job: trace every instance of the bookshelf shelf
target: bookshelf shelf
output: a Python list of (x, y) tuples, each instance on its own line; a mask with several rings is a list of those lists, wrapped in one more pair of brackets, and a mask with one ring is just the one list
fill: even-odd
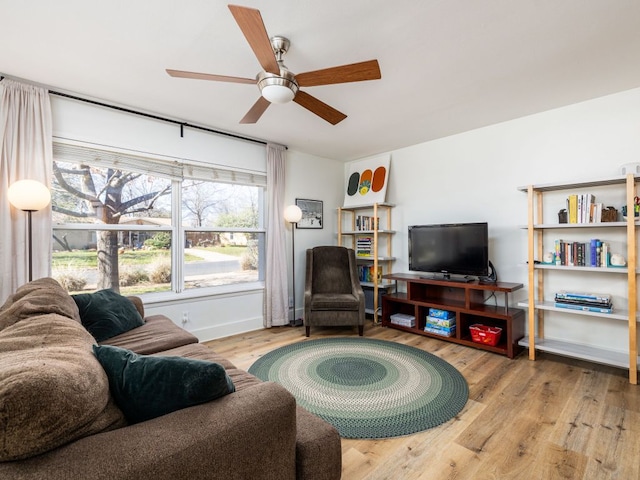
[[(576, 229), (585, 228), (589, 229), (598, 228), (627, 228), (627, 222), (625, 221), (623, 222), (617, 221), (615, 222), (584, 223), (580, 224), (575, 223), (540, 224), (534, 224), (532, 229)], [(640, 221), (635, 221), (636, 226), (640, 225)], [(529, 227), (525, 226), (521, 226), (521, 228), (526, 229)]]
[[(395, 260), (395, 257), (392, 257), (378, 256), (377, 259), (380, 262), (384, 262), (391, 261)], [(374, 256), (365, 256), (359, 255), (361, 256), (356, 256), (356, 260), (363, 260), (372, 261), (374, 260)]]
[[(534, 301), (534, 307), (539, 310), (553, 311), (571, 314), (604, 318), (613, 320), (628, 321), (629, 313), (627, 309), (617, 309), (612, 313), (588, 312), (589, 311), (570, 310), (559, 308), (555, 306), (553, 301)], [(518, 302), (518, 307), (528, 307), (528, 300)]]
[[(598, 348), (588, 345), (584, 345), (551, 339), (542, 339), (535, 337), (535, 349), (541, 351), (602, 364), (614, 366), (621, 368), (627, 368), (629, 364), (629, 355), (624, 352), (619, 352), (606, 349)], [(525, 337), (519, 341), (519, 345), (526, 348), (530, 348), (529, 340)], [(637, 364), (639, 359), (635, 359)]]
[[(374, 230), (355, 230), (351, 231), (342, 231), (341, 234), (346, 236), (349, 235), (372, 235), (374, 234)], [(392, 234), (397, 233), (393, 230), (389, 230), (381, 229), (379, 231), (378, 229), (378, 234)]]
[(628, 267), (601, 267), (579, 266), (561, 265), (547, 264), (541, 263), (539, 264), (534, 264), (534, 270), (557, 270), (590, 272), (594, 272), (606, 274), (628, 274)]
[[(585, 189), (600, 187), (618, 186), (623, 189), (627, 211), (634, 211), (636, 181), (640, 178), (629, 174), (625, 176), (605, 178), (588, 181), (530, 185), (517, 188), (528, 195), (528, 222), (526, 227), (528, 234), (528, 300), (519, 302), (518, 306), (528, 308), (528, 336), (518, 341), (519, 345), (528, 348), (530, 360), (536, 360), (536, 351), (542, 351), (614, 366), (629, 369), (629, 383), (638, 384), (638, 343), (637, 328), (638, 324), (637, 299), (637, 232), (640, 220), (633, 217), (621, 221), (590, 223), (545, 223), (543, 213), (543, 193), (576, 190), (585, 195)], [(626, 234), (627, 267), (603, 267), (547, 264), (535, 261), (542, 258), (544, 251), (544, 233), (551, 231), (578, 231), (582, 229), (612, 229), (623, 230)], [(568, 272), (576, 276), (596, 274), (626, 275), (626, 308), (616, 307), (612, 313), (564, 309), (555, 306), (555, 302), (545, 300), (544, 278), (557, 272)], [(605, 326), (604, 320), (627, 323), (628, 350), (624, 352), (608, 350), (597, 346), (574, 343), (544, 337), (545, 323), (560, 317), (546, 318), (544, 311), (587, 317)], [(562, 277), (562, 282), (572, 283), (570, 277)], [(586, 213), (582, 218), (587, 219)]]

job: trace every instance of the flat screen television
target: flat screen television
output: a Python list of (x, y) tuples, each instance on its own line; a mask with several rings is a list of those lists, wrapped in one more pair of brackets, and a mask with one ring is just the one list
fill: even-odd
[[(487, 277), (489, 273), (488, 238), (488, 223), (473, 223), (439, 224), (409, 226), (408, 233), (409, 270), (414, 271), (431, 273), (430, 278), (439, 278), (450, 280), (470, 281), (474, 279), (468, 277)], [(451, 275), (457, 275), (465, 277), (451, 277)]]

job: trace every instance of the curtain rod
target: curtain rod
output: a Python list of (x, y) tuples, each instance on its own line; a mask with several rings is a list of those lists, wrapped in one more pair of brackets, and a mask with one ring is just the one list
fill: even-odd
[(50, 94), (56, 95), (67, 98), (120, 111), (170, 123), (180, 126), (180, 137), (184, 136), (183, 128), (187, 127), (216, 134), (264, 145), (268, 145), (266, 141), (227, 132), (221, 131), (206, 127), (195, 125), (180, 121), (138, 111), (131, 109), (105, 103), (80, 97), (73, 95), (52, 90), (48, 90)]
[[(184, 137), (184, 127), (191, 128), (216, 134), (251, 142), (264, 145), (267, 145), (269, 142), (262, 140), (222, 131), (206, 127), (191, 124), (168, 118), (142, 112), (131, 109), (84, 98), (69, 94), (52, 90), (45, 86), (51, 95), (52, 94), (91, 104), (108, 108), (123, 112), (170, 123), (180, 126), (180, 136)], [(8, 77), (4, 75), (0, 75), (0, 82)], [(289, 150), (287, 146), (284, 146), (285, 150)]]

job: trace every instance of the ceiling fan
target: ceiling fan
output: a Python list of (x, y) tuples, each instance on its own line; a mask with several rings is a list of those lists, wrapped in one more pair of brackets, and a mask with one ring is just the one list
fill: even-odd
[(269, 38), (259, 10), (235, 5), (227, 5), (247, 40), (263, 69), (254, 79), (168, 69), (166, 71), (171, 77), (177, 77), (237, 83), (257, 84), (262, 95), (242, 119), (240, 124), (256, 123), (271, 103), (287, 103), (291, 100), (334, 125), (345, 119), (346, 115), (298, 88), (379, 79), (381, 75), (377, 59), (297, 74), (292, 73), (283, 63), (283, 57), (290, 45), (289, 40), (281, 36)]

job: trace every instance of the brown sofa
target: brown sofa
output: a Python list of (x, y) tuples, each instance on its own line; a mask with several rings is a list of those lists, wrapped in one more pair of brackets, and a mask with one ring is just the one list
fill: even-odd
[[(293, 396), (278, 384), (262, 381), (239, 369), (162, 315), (145, 317), (140, 298), (131, 298), (144, 320), (143, 325), (101, 342), (146, 355), (175, 356), (213, 361), (222, 365), (235, 387), (235, 392), (202, 404), (182, 409), (140, 423), (128, 424), (109, 393), (109, 383), (92, 351), (95, 340), (81, 326), (77, 307), (72, 298), (52, 279), (41, 279), (22, 286), (0, 309), (0, 479), (133, 479), (137, 480), (216, 479), (339, 479), (341, 475), (341, 447), (339, 434), (332, 426), (297, 405)], [(64, 423), (68, 417), (83, 421), (70, 427)], [(29, 384), (37, 376), (35, 387)]]

